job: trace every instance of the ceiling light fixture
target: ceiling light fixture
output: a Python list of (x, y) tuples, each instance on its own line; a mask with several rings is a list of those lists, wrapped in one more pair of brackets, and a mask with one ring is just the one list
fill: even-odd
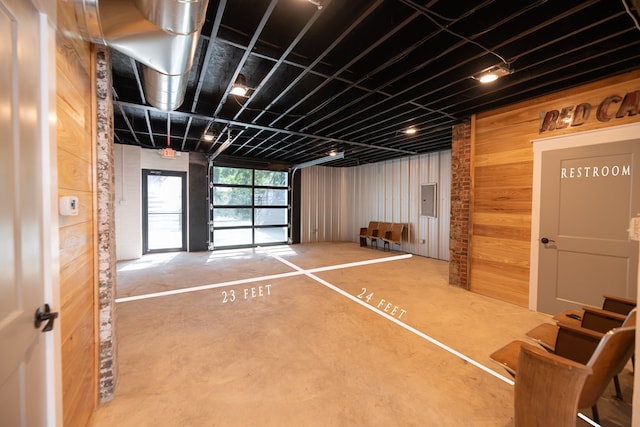
[(340, 159), (344, 158), (344, 152), (339, 152), (337, 153), (329, 155), (324, 157), (294, 165), (292, 168), (295, 173), (295, 170), (304, 168)]
[(417, 129), (415, 127), (412, 127), (405, 129), (404, 133), (408, 135), (413, 135), (417, 133)]
[(216, 136), (216, 133), (214, 129), (212, 129), (212, 122), (209, 122), (203, 134), (203, 135), (202, 139), (205, 141), (210, 142), (214, 140)]
[(310, 3), (316, 6), (318, 10), (320, 10), (324, 7), (323, 6), (321, 2), (322, 1), (316, 0), (306, 0)]
[(237, 78), (230, 91), (230, 94), (243, 97), (247, 94), (248, 89), (246, 85), (246, 79), (244, 75), (243, 74), (239, 74)]
[(506, 63), (493, 66), (488, 68), (477, 74), (472, 77), (482, 83), (489, 83), (494, 81), (501, 77), (508, 75), (513, 73), (513, 70), (508, 63)]

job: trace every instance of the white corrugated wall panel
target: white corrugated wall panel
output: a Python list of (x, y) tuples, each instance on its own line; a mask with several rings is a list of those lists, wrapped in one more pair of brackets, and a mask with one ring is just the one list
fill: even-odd
[[(316, 166), (301, 170), (301, 242), (336, 241), (358, 241), (360, 227), (365, 227), (369, 221), (402, 222), (408, 225), (407, 241), (402, 244), (401, 251), (438, 259), (449, 260), (449, 233), (451, 173), (451, 151), (444, 151), (350, 168), (336, 168)], [(421, 188), (422, 184), (437, 184), (437, 217), (420, 216)]]

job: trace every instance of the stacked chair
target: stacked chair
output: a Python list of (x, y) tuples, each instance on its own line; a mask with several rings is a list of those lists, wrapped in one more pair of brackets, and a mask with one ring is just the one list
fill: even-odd
[[(528, 332), (527, 337), (539, 346), (519, 340), (513, 341), (491, 354), (490, 358), (501, 365), (516, 379), (516, 426), (550, 425), (545, 423), (550, 411), (556, 411), (556, 416), (574, 420), (565, 424), (575, 426), (575, 417), (578, 409), (592, 408), (594, 422), (599, 422), (597, 402), (611, 380), (615, 383), (617, 397), (622, 398), (618, 377), (633, 354), (635, 342), (636, 309), (632, 306), (625, 314), (608, 312), (604, 307), (608, 305), (603, 303), (603, 310), (584, 307), (582, 312), (568, 311), (554, 316), (557, 324), (542, 324)], [(574, 407), (571, 399), (558, 399), (556, 391), (550, 392), (556, 389), (568, 395), (579, 393)], [(531, 369), (546, 372), (547, 378), (538, 378), (538, 374), (531, 376)], [(547, 392), (530, 394), (530, 390), (547, 386)], [(523, 411), (528, 411), (528, 417), (517, 415)], [(575, 387), (574, 391), (568, 391), (566, 387)], [(529, 395), (527, 399), (522, 398), (523, 393)], [(523, 357), (528, 361), (521, 366)], [(571, 323), (563, 320), (572, 319)], [(572, 413), (571, 418), (565, 413)], [(579, 380), (584, 375), (584, 381)]]

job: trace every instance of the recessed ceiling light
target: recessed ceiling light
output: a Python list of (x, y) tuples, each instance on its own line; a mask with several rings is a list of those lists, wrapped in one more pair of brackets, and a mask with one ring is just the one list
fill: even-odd
[(404, 133), (408, 135), (413, 135), (417, 133), (417, 129), (413, 127), (412, 127), (405, 129)]

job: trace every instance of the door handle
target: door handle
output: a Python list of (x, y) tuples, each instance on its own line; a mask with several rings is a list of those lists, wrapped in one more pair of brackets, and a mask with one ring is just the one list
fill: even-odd
[(540, 239), (541, 243), (545, 244), (545, 245), (549, 243), (555, 243), (555, 241), (547, 238), (548, 237), (544, 237)]
[(44, 304), (44, 308), (39, 306), (35, 313), (34, 327), (39, 329), (43, 322), (47, 322), (41, 332), (47, 332), (53, 330), (54, 321), (58, 316), (58, 312), (51, 312), (49, 304)]

